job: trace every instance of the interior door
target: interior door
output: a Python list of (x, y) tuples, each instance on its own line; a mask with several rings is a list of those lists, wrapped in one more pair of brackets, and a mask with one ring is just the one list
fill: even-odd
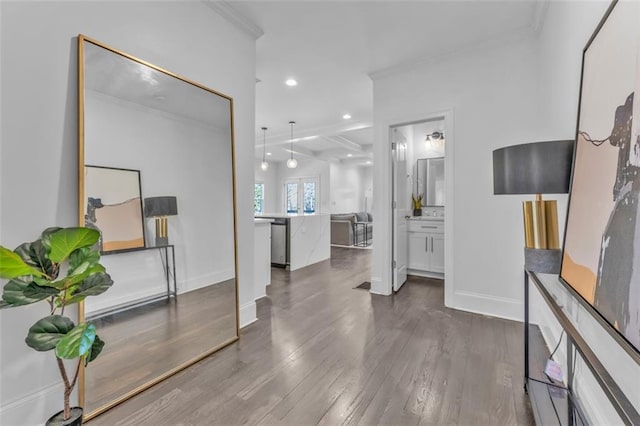
[(406, 146), (406, 139), (398, 129), (394, 128), (391, 133), (392, 148), (393, 190), (393, 271), (392, 275), (393, 281), (393, 290), (397, 292), (406, 281), (407, 277), (408, 250), (407, 219), (409, 215), (408, 205), (407, 171)]

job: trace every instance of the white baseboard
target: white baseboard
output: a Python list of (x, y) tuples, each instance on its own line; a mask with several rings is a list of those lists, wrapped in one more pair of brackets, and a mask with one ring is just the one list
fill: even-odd
[(408, 275), (427, 278), (444, 279), (444, 273), (441, 273), (425, 271), (410, 269), (408, 269), (407, 272)]
[[(62, 383), (54, 383), (29, 394), (8, 401), (0, 407), (0, 425), (41, 425), (51, 416), (62, 409), (62, 397), (64, 390)], [(71, 397), (72, 405), (78, 400), (75, 392)]]
[(216, 271), (196, 277), (191, 278), (182, 283), (178, 281), (178, 294), (180, 294), (195, 290), (214, 284), (222, 283), (235, 277), (233, 270), (229, 269), (229, 270)]
[(256, 305), (255, 301), (251, 301), (241, 306), (239, 310), (240, 314), (240, 328), (243, 328), (251, 324), (257, 320), (256, 311)]
[(476, 293), (464, 291), (454, 291), (454, 302), (452, 308), (460, 310), (501, 318), (523, 322), (523, 306), (521, 301), (514, 299), (507, 298)]

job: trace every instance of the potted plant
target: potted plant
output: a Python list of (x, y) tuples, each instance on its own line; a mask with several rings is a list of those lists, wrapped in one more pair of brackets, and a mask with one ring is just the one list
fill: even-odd
[(421, 216), (422, 214), (422, 202), (423, 196), (419, 194), (420, 195), (414, 196), (412, 193), (413, 214), (415, 216)]
[[(100, 235), (98, 231), (87, 228), (50, 228), (45, 230), (37, 240), (22, 244), (12, 251), (0, 245), (0, 277), (9, 280), (4, 286), (0, 308), (8, 308), (46, 301), (49, 307), (49, 315), (39, 320), (29, 328), (25, 341), (27, 345), (37, 351), (54, 351), (57, 363), (64, 386), (64, 409), (49, 419), (46, 425), (82, 425), (82, 407), (71, 408), (69, 400), (76, 383), (81, 363), (87, 364), (97, 358), (105, 343), (97, 336), (95, 325), (87, 322), (76, 324), (65, 313), (71, 305), (77, 304), (89, 296), (100, 295), (114, 283), (100, 263), (100, 254), (93, 246), (98, 242)], [(68, 371), (63, 360), (77, 359), (72, 372)]]

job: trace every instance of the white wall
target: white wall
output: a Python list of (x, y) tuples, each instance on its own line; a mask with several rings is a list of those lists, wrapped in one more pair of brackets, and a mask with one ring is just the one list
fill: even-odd
[[(371, 167), (347, 164), (330, 163), (330, 212), (334, 214), (360, 212), (365, 210), (365, 195), (367, 188), (371, 187), (372, 174), (370, 173)], [(369, 197), (368, 204), (371, 202)]]
[(264, 213), (277, 213), (281, 212), (281, 208), (279, 208), (278, 199), (278, 191), (281, 191), (277, 178), (279, 163), (270, 162), (267, 171), (263, 171), (261, 168), (261, 160), (255, 160), (255, 183), (259, 182), (264, 183)]
[[(241, 323), (247, 323), (255, 318), (255, 304), (253, 300), (253, 252), (254, 230), (252, 207), (254, 175), (255, 41), (200, 2), (55, 2), (2, 2), (0, 22), (1, 96), (1, 187), (2, 199), (0, 231), (3, 245), (13, 247), (37, 237), (41, 230), (50, 226), (72, 226), (77, 224), (77, 85), (76, 34), (82, 33), (234, 97), (237, 185), (239, 270)], [(22, 343), (27, 329), (46, 313), (45, 305), (35, 305), (1, 312), (1, 346), (0, 424), (39, 424), (61, 408), (62, 389), (53, 356), (35, 352)]]
[(272, 213), (283, 213), (285, 208), (284, 201), (284, 185), (286, 180), (292, 179), (313, 177), (319, 179), (319, 213), (325, 213), (330, 212), (330, 169), (328, 161), (302, 158), (298, 160), (298, 166), (294, 169), (288, 169), (285, 162), (277, 163), (277, 183), (278, 187), (276, 188), (277, 196), (276, 211)]
[(451, 57), (443, 62), (423, 65), (409, 71), (374, 81), (374, 120), (376, 124), (374, 154), (375, 173), (374, 180), (376, 229), (373, 254), (372, 290), (386, 295), (390, 290), (390, 249), (386, 236), (390, 235), (389, 188), (389, 161), (388, 126), (432, 118), (447, 110), (453, 111), (448, 124), (454, 128), (445, 130), (447, 139), (446, 158), (455, 161), (455, 168), (446, 170), (454, 176), (447, 184), (454, 187), (453, 201), (447, 193), (446, 222), (454, 228), (446, 233), (446, 244), (454, 253), (446, 260), (456, 273), (446, 276), (448, 306), (511, 318), (520, 318), (522, 310), (522, 287), (514, 284), (521, 276), (523, 238), (519, 231), (521, 227), (521, 197), (495, 197), (492, 188), (492, 151), (498, 147), (537, 140), (538, 134), (537, 106), (535, 84), (535, 43), (530, 39), (488, 49), (480, 49)]
[[(550, 2), (545, 21), (537, 44), (538, 65), (539, 115), (541, 119), (541, 136), (547, 138), (573, 138), (576, 126), (582, 55), (583, 49), (607, 9), (609, 2)], [(547, 286), (571, 318), (579, 331), (636, 408), (640, 412), (640, 388), (638, 384), (640, 369), (607, 334), (605, 330), (572, 298), (567, 297), (567, 292), (560, 284)], [(619, 424), (616, 414), (588, 371), (583, 367), (577, 377), (576, 388), (589, 416), (594, 424)], [(532, 295), (532, 313), (550, 347), (556, 344), (560, 336), (560, 326), (535, 291)], [(555, 359), (566, 366), (566, 356), (563, 342)], [(564, 224), (566, 208), (566, 202), (559, 208), (560, 222)]]

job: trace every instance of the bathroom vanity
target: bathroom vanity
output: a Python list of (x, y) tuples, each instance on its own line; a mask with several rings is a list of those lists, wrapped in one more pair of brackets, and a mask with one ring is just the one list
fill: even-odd
[(420, 216), (409, 218), (407, 227), (408, 237), (408, 274), (412, 275), (437, 278), (444, 278), (444, 217), (440, 216)]

